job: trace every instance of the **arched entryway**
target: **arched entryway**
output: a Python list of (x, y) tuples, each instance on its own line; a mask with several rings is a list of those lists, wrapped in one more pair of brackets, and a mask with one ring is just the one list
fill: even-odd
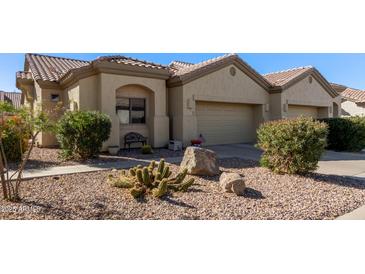
[[(116, 90), (116, 112), (119, 122), (119, 131), (120, 147), (124, 149), (124, 136), (130, 132), (136, 132), (148, 138), (148, 143), (153, 144), (153, 118), (155, 114), (155, 107), (154, 92), (145, 86), (132, 84), (121, 87)], [(136, 144), (133, 146), (140, 146), (140, 144)]]

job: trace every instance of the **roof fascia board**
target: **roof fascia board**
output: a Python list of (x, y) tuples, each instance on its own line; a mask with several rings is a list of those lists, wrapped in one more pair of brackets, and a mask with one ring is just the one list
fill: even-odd
[(95, 68), (98, 72), (114, 74), (123, 75), (142, 77), (153, 78), (161, 79), (166, 80), (169, 78), (170, 74), (168, 70), (162, 69), (148, 68), (139, 66), (135, 66), (124, 64), (113, 63), (106, 61), (104, 62), (95, 62), (94, 66)]
[(167, 80), (169, 77), (169, 72), (166, 70), (156, 71), (156, 69), (152, 69), (140, 67), (135, 67), (130, 65), (113, 63), (107, 61), (103, 62), (94, 62), (90, 65), (75, 69), (71, 70), (62, 77), (60, 81), (62, 88), (65, 88), (73, 84), (81, 79), (100, 73), (105, 73), (109, 74), (122, 75), (134, 76), (138, 77), (151, 78)]
[(321, 75), (317, 69), (313, 68), (309, 70), (304, 72), (291, 80), (284, 85), (280, 86), (276, 86), (272, 88), (271, 89), (270, 91), (274, 93), (278, 92), (282, 92), (287, 89), (306, 78), (306, 77), (310, 75), (314, 77), (317, 81), (326, 91), (330, 96), (334, 98), (340, 95), (332, 88), (332, 87), (325, 78)]
[(261, 75), (257, 73), (240, 59), (239, 57), (233, 56), (225, 61), (215, 65), (206, 70), (203, 70), (197, 73), (192, 72), (192, 73), (185, 76), (178, 76), (168, 80), (168, 87), (172, 88), (173, 87), (184, 85), (195, 80), (224, 68), (231, 65), (234, 65), (249, 77), (262, 87), (267, 91), (271, 86)]

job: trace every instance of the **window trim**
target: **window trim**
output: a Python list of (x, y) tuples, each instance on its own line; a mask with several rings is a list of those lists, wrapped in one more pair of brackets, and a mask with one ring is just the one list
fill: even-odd
[[(146, 123), (147, 118), (146, 115), (146, 98), (128, 97), (118, 97), (118, 99), (127, 99), (129, 103), (129, 109), (128, 107), (129, 115), (129, 120), (128, 124), (122, 124), (119, 118), (120, 117), (118, 117), (120, 124), (125, 125), (145, 125)], [(132, 123), (132, 107), (131, 100), (132, 100), (135, 99), (143, 100), (144, 106), (143, 115), (144, 113), (144, 122), (142, 123)], [(116, 105), (116, 114), (118, 114), (118, 111), (121, 110), (127, 110), (121, 107), (123, 106), (120, 106)]]

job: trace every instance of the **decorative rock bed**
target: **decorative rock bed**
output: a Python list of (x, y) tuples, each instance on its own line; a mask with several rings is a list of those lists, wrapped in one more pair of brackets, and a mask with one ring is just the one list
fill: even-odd
[[(111, 187), (106, 181), (106, 177), (111, 172), (99, 172), (59, 176), (56, 180), (50, 177), (30, 180), (24, 182), (21, 194), (24, 198), (21, 203), (15, 204), (3, 201), (0, 196), (0, 219), (7, 219), (332, 219), (351, 211), (365, 204), (365, 185), (363, 181), (335, 176), (312, 174), (305, 176), (277, 175), (264, 168), (258, 167), (256, 162), (231, 158), (219, 161), (221, 171), (228, 172), (234, 172), (244, 176), (246, 187), (243, 196), (238, 196), (233, 193), (223, 193), (219, 184), (219, 175), (212, 177), (195, 177), (195, 183), (186, 193), (176, 193), (163, 199), (149, 198), (135, 200), (127, 190)], [(176, 173), (180, 167), (172, 165), (172, 171)]]

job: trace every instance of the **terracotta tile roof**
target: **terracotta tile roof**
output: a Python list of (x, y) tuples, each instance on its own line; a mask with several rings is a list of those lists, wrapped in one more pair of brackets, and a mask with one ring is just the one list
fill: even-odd
[(19, 71), (17, 72), (16, 73), (16, 78), (19, 79), (31, 80), (33, 79), (32, 76), (31, 72)]
[(89, 65), (91, 62), (79, 60), (67, 58), (58, 57), (36, 54), (26, 54), (26, 64), (28, 64), (30, 70), (31, 70), (34, 80), (53, 81), (57, 81), (65, 74), (70, 70), (78, 68)]
[(0, 101), (6, 101), (12, 104), (14, 107), (19, 108), (21, 105), (21, 93), (17, 92), (10, 92), (0, 91)]
[(365, 103), (365, 90), (361, 90), (349, 88), (346, 88), (342, 93), (341, 91), (341, 96), (344, 98), (357, 103)]
[[(114, 63), (123, 64), (161, 70), (166, 70), (170, 69), (166, 66), (123, 56), (118, 55), (114, 56), (102, 56), (91, 62), (87, 61), (72, 59), (68, 58), (58, 57), (36, 54), (26, 54), (26, 62), (25, 71), (17, 72), (17, 79), (31, 79), (38, 80), (58, 82), (62, 78), (68, 73), (72, 71), (77, 69), (84, 68), (90, 65), (94, 62), (103, 62), (105, 61)], [(30, 69), (31, 75), (29, 72)]]
[(133, 58), (131, 58), (119, 55), (114, 55), (116, 56), (105, 56), (99, 57), (95, 60), (92, 62), (99, 62), (106, 61), (114, 63), (123, 64), (142, 67), (156, 69), (166, 70), (170, 69), (168, 67), (163, 65), (150, 62)]
[(330, 83), (330, 84), (334, 90), (335, 89), (338, 93), (344, 92), (343, 91), (348, 87), (340, 84), (332, 83)]
[(172, 77), (183, 76), (185, 76), (191, 73), (195, 73), (200, 72), (200, 71), (209, 69), (210, 67), (218, 64), (225, 61), (226, 60), (233, 57), (237, 57), (237, 55), (235, 54), (228, 54), (221, 56), (204, 61), (196, 64), (192, 64), (183, 62), (175, 61), (170, 64), (171, 74), (172, 72)]
[(294, 68), (282, 71), (265, 74), (263, 75), (272, 85), (276, 86), (280, 86), (284, 85), (297, 77), (303, 73), (313, 69), (313, 67), (311, 66), (305, 66), (307, 67), (302, 67)]
[(169, 65), (170, 69), (174, 71), (178, 71), (177, 70), (192, 66), (195, 64), (187, 62), (181, 61), (172, 61)]

